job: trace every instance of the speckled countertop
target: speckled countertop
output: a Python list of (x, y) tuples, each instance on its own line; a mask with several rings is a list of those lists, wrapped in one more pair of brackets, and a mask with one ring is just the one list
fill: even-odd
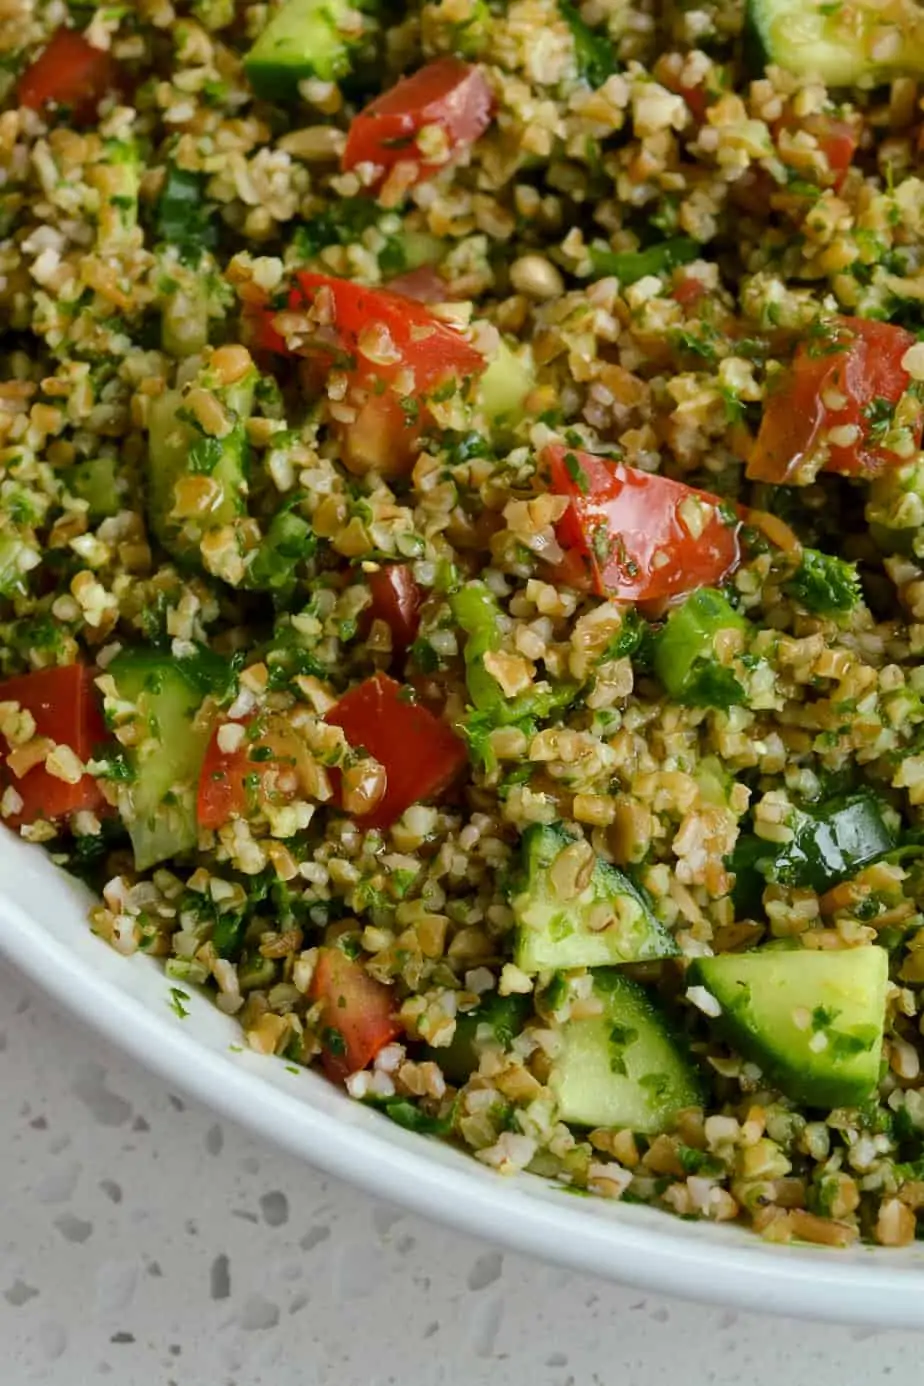
[(675, 1386), (771, 1386), (918, 1385), (923, 1337), (782, 1322), (663, 1300), (535, 1263), (421, 1221), (325, 1178), (182, 1100), (53, 1008), (17, 978), (0, 970), (0, 1333), (2, 1386), (39, 1382), (61, 1386), (402, 1386)]

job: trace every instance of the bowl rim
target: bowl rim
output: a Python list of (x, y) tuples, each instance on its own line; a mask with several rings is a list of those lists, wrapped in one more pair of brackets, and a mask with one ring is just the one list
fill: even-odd
[[(278, 1073), (260, 1067), (273, 1061), (246, 1054), (239, 1063), (178, 1024), (162, 1004), (161, 1013), (92, 965), (90, 948), (62, 941), (60, 918), (50, 927), (42, 923), (41, 910), (21, 904), (22, 887), (8, 878), (0, 888), (0, 953), (42, 992), (142, 1066), (212, 1110), (330, 1174), (411, 1211), (515, 1251), (645, 1290), (724, 1306), (860, 1325), (913, 1328), (924, 1327), (924, 1256), (859, 1247), (846, 1252), (814, 1247), (773, 1246), (737, 1228), (717, 1239), (715, 1225), (683, 1222), (664, 1212), (567, 1197), (558, 1185), (554, 1197), (537, 1176), (504, 1177), (486, 1169), (467, 1154), (435, 1157), (434, 1143), (404, 1131), (368, 1108), (346, 1121), (347, 1110), (358, 1106), (343, 1094), (325, 1094), (326, 1080), (299, 1070), (322, 1087), (285, 1090)], [(51, 888), (51, 875), (66, 882), (72, 898), (75, 884), (33, 847), (21, 860), (34, 887), (50, 886), (49, 905), (68, 908), (65, 893)], [(155, 958), (120, 958), (84, 924), (84, 939), (131, 972), (131, 964), (165, 977)], [(6, 831), (0, 837), (0, 881), (21, 854)]]

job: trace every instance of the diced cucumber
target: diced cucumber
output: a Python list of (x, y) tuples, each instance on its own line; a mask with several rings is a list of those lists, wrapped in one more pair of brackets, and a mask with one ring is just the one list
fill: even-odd
[(831, 87), (863, 86), (867, 89), (901, 74), (914, 76), (924, 73), (924, 14), (912, 0), (900, 0), (898, 6), (883, 7), (877, 0), (841, 0), (833, 4), (826, 0), (746, 0), (746, 35), (759, 67), (774, 63), (797, 75), (818, 77)]
[(898, 466), (889, 466), (871, 480), (865, 514), (871, 535), (882, 550), (889, 553), (900, 553), (921, 557), (924, 553), (924, 461), (914, 460)]
[(794, 1102), (826, 1108), (858, 1105), (868, 1097), (878, 1084), (888, 980), (888, 955), (881, 947), (869, 946), (842, 950), (763, 950), (695, 959), (688, 973), (688, 985), (704, 987), (722, 1007), (714, 1025), (743, 1056), (758, 1065), (766, 1078)]
[(134, 703), (146, 734), (128, 753), (133, 778), (127, 790), (123, 813), (132, 843), (138, 871), (192, 849), (197, 843), (196, 794), (200, 770), (211, 731), (210, 720), (199, 717), (207, 693), (223, 691), (228, 682), (228, 667), (224, 660), (203, 651), (182, 660), (161, 651), (143, 649), (122, 651), (105, 670), (114, 679), (119, 699)]
[(594, 992), (605, 1007), (602, 1015), (565, 1021), (560, 1028), (561, 1048), (553, 1064), (549, 1085), (557, 1100), (560, 1120), (580, 1126), (624, 1128), (650, 1136), (668, 1128), (677, 1111), (703, 1103), (703, 1087), (680, 1039), (673, 1034), (665, 1017), (643, 988), (613, 968), (601, 968), (594, 973)]
[(807, 887), (821, 893), (852, 876), (896, 847), (896, 838), (888, 820), (887, 805), (871, 791), (863, 790), (854, 794), (829, 799), (808, 810), (794, 808), (787, 824), (793, 834), (791, 840), (783, 844), (771, 843), (753, 835), (741, 835), (729, 862), (736, 875), (734, 894), (737, 913), (751, 915), (759, 909), (765, 883), (775, 882), (794, 887)]
[(561, 825), (534, 824), (527, 828), (522, 837), (523, 883), (511, 902), (517, 926), (515, 961), (527, 973), (658, 959), (674, 955), (678, 951), (672, 936), (656, 917), (640, 891), (622, 871), (600, 859), (584, 841), (573, 839)]
[(337, 26), (356, 12), (348, 0), (287, 0), (274, 14), (244, 60), (245, 71), (256, 95), (264, 100), (283, 101), (297, 98), (299, 81), (315, 76), (324, 81), (337, 81), (350, 71), (350, 42)]
[(733, 669), (718, 657), (715, 638), (726, 630), (745, 636), (749, 629), (749, 623), (739, 615), (720, 592), (711, 588), (702, 588), (695, 592), (680, 606), (672, 611), (655, 645), (654, 666), (656, 674), (671, 697), (685, 705), (725, 708), (745, 701), (745, 690)]
[(502, 339), (496, 353), (481, 377), (477, 387), (476, 406), (485, 416), (494, 429), (513, 428), (524, 418), (526, 400), (535, 386), (535, 370), (529, 348), (525, 347), (516, 352)]
[(313, 554), (317, 547), (317, 539), (308, 522), (301, 516), (290, 509), (280, 510), (272, 519), (265, 537), (255, 553), (249, 569), (247, 585), (284, 597), (295, 586), (298, 563)]
[(98, 237), (101, 248), (111, 248), (126, 237), (137, 225), (140, 184), (142, 166), (138, 146), (131, 140), (108, 139), (105, 144), (106, 162), (95, 166), (92, 176), (100, 196), (100, 204), (98, 212)]
[[(152, 530), (164, 547), (176, 558), (195, 558), (202, 537), (209, 529), (229, 523), (245, 509), (249, 448), (245, 425), (253, 405), (257, 373), (252, 367), (241, 379), (228, 386), (220, 385), (206, 365), (182, 390), (169, 390), (151, 402), (148, 424), (147, 508)], [(199, 387), (212, 394), (227, 412), (230, 430), (220, 437), (205, 434), (184, 416), (188, 394)], [(200, 475), (217, 484), (214, 499), (206, 512), (193, 515), (175, 513), (178, 483)]]
[(208, 345), (209, 327), (209, 289), (207, 281), (198, 275), (175, 285), (163, 298), (161, 306), (161, 339), (163, 350), (179, 361), (203, 352)]
[(475, 1010), (457, 1015), (453, 1041), (446, 1047), (428, 1049), (428, 1056), (436, 1062), (450, 1082), (462, 1084), (479, 1067), (481, 1044), (494, 1042), (505, 1049), (522, 1029), (532, 1010), (532, 997), (527, 995), (500, 996), (496, 993), (489, 993)]
[(117, 459), (112, 456), (102, 456), (74, 464), (63, 476), (64, 482), (71, 494), (87, 502), (89, 518), (94, 522), (116, 514), (122, 507), (122, 498)]

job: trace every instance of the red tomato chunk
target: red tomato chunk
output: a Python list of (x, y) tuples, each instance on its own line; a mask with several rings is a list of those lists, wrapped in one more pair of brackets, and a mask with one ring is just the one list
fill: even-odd
[(351, 959), (337, 946), (321, 947), (309, 991), (310, 1000), (322, 1004), (322, 1062), (327, 1075), (334, 1081), (343, 1082), (350, 1074), (366, 1068), (384, 1046), (401, 1033), (401, 1027), (393, 1012), (396, 1004), (393, 989), (371, 978), (359, 962)]
[[(831, 334), (799, 343), (792, 366), (766, 400), (760, 430), (746, 470), (751, 479), (784, 484), (809, 484), (821, 470), (848, 475), (872, 475), (905, 459), (881, 445), (882, 432), (890, 425), (892, 412), (911, 382), (901, 361), (916, 338), (904, 329), (868, 319), (842, 318), (833, 325)], [(920, 445), (923, 420), (920, 406), (910, 410), (907, 422), (909, 453)]]
[(552, 489), (572, 502), (558, 526), (558, 539), (572, 563), (575, 554), (582, 558), (598, 595), (634, 601), (660, 600), (720, 582), (739, 561), (738, 524), (725, 510), (719, 498), (664, 477), (653, 475), (559, 445), (547, 446), (543, 456), (551, 471)]
[(449, 787), (466, 765), (467, 755), (463, 743), (447, 725), (425, 708), (410, 701), (408, 689), (386, 675), (379, 673), (350, 691), (326, 716), (326, 722), (342, 727), (351, 748), (363, 748), (383, 766), (386, 772), (386, 785), (384, 795), (374, 810), (358, 820), (363, 828), (389, 827), (414, 803), (435, 799)]
[[(461, 382), (484, 371), (485, 360), (458, 331), (440, 321), (426, 307), (400, 295), (330, 276), (302, 271), (289, 299), (289, 312), (309, 313), (314, 319), (312, 336), (299, 351), (328, 369), (335, 367), (346, 372), (348, 385), (345, 403), (355, 411), (355, 420), (341, 427), (342, 461), (351, 470), (360, 474), (374, 469), (389, 475), (401, 474), (411, 467), (428, 396), (451, 379)], [(274, 325), (275, 314), (267, 311), (259, 330), (259, 344), (266, 350), (287, 353), (286, 343)]]
[[(201, 827), (217, 829), (233, 818), (251, 816), (268, 806), (277, 807), (304, 795), (310, 787), (309, 752), (297, 731), (278, 716), (253, 720), (249, 723), (224, 722), (214, 728), (200, 774), (197, 801), (197, 819)], [(243, 737), (233, 750), (222, 750), (220, 740), (224, 726), (242, 727)]]
[[(410, 165), (407, 186), (430, 177), (473, 143), (489, 128), (495, 106), (491, 89), (479, 69), (451, 56), (433, 61), (380, 96), (356, 116), (350, 126), (341, 165), (345, 171), (369, 162), (382, 171), (370, 186), (374, 190), (380, 187), (390, 170), (399, 162)], [(438, 127), (445, 139), (445, 158), (434, 159), (429, 148), (422, 148), (417, 141), (421, 131)]]
[(399, 655), (405, 652), (416, 637), (419, 625), (419, 610), (422, 599), (422, 593), (409, 567), (403, 564), (388, 564), (369, 576), (369, 587), (372, 598), (370, 613), (373, 620), (378, 619), (387, 623), (391, 629), (394, 653)]
[(58, 106), (68, 107), (77, 123), (87, 123), (95, 118), (98, 104), (115, 83), (117, 73), (115, 65), (108, 53), (91, 45), (82, 35), (70, 29), (60, 27), (39, 56), (20, 77), (17, 94), (20, 105), (39, 111), (53, 100)]
[[(0, 701), (17, 703), (34, 717), (36, 736), (69, 748), (85, 763), (106, 740), (107, 733), (93, 681), (95, 672), (75, 663), (66, 667), (55, 667), (12, 678), (0, 683)], [(70, 784), (47, 771), (41, 762), (19, 777), (4, 763), (2, 774), (4, 782), (13, 787), (23, 801), (22, 810), (2, 820), (12, 827), (30, 823), (39, 818), (59, 820), (81, 810), (99, 810), (106, 801), (95, 779), (84, 774), (76, 784)]]

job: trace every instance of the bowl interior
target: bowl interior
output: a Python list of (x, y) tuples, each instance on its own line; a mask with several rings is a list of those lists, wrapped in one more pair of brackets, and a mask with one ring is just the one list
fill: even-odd
[(680, 1220), (656, 1209), (570, 1195), (564, 1187), (534, 1176), (501, 1177), (458, 1149), (402, 1130), (380, 1114), (353, 1101), (319, 1075), (245, 1050), (238, 1026), (195, 989), (185, 985), (178, 999), (157, 961), (138, 954), (125, 959), (91, 933), (86, 919), (91, 897), (84, 887), (54, 866), (45, 853), (0, 830), (0, 949), (45, 992), (170, 1083), (323, 1169), (421, 1213), (542, 1258), (652, 1290), (748, 1308), (858, 1323), (912, 1327), (924, 1326), (924, 1248), (889, 1253), (860, 1246), (847, 1251), (771, 1245), (736, 1227)]

